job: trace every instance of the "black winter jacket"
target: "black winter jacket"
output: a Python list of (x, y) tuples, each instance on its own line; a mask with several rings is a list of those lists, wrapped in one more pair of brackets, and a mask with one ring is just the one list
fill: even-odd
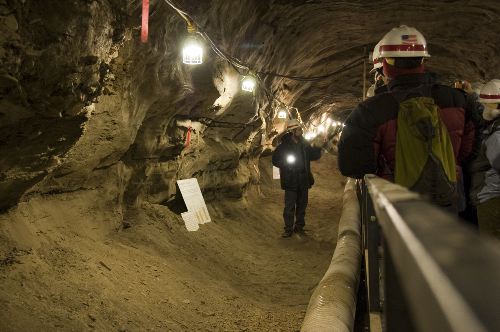
[[(280, 169), (280, 174), (281, 188), (284, 190), (297, 190), (301, 186), (311, 188), (314, 183), (314, 179), (310, 169), (310, 161), (318, 160), (321, 156), (321, 148), (311, 146), (308, 141), (301, 137), (299, 142), (295, 143), (292, 139), (292, 133), (288, 133), (283, 137), (279, 146), (277, 147), (272, 156), (272, 164)], [(296, 159), (294, 163), (287, 163), (287, 156), (293, 155)]]
[(367, 174), (373, 173), (390, 180), (394, 169), (395, 159), (397, 117), (399, 109), (399, 104), (391, 93), (405, 92), (422, 85), (432, 86), (432, 96), (440, 110), (440, 114), (449, 132), (455, 154), (457, 165), (461, 165), (470, 155), (474, 138), (474, 127), (470, 118), (471, 112), (468, 108), (465, 96), (457, 90), (450, 87), (435, 84), (433, 77), (429, 73), (424, 74), (413, 74), (401, 76), (390, 82), (388, 86), (388, 92), (378, 94), (362, 103), (349, 115), (342, 133), (338, 147), (339, 152), (338, 163), (341, 173), (345, 176), (360, 178)]

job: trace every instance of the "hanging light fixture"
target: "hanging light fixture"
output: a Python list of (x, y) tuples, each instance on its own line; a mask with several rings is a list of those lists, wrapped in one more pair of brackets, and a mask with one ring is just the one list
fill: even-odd
[(242, 81), (242, 90), (249, 92), (253, 92), (255, 88), (256, 83), (254, 78), (251, 76), (245, 76)]
[(203, 47), (200, 41), (195, 36), (190, 34), (190, 36), (186, 40), (183, 47), (183, 63), (186, 64), (193, 65), (198, 64), (202, 64), (203, 60)]

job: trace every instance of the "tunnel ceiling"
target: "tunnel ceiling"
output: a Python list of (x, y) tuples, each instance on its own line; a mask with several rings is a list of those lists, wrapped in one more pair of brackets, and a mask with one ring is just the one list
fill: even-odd
[[(240, 196), (248, 184), (259, 182), (256, 160), (277, 133), (273, 97), (297, 108), (305, 120), (320, 112), (329, 111), (341, 119), (362, 98), (362, 64), (326, 79), (312, 82), (295, 81), (268, 75), (260, 75), (269, 93), (260, 88), (252, 95), (239, 91), (240, 75), (227, 63), (206, 46), (206, 58), (204, 64), (193, 67), (184, 66), (180, 61), (181, 43), (186, 34), (186, 22), (162, 0), (151, 0), (149, 39), (148, 43), (140, 43), (141, 1), (103, 0), (44, 1), (30, 0), (0, 0), (0, 150), (0, 208), (4, 209), (31, 195), (100, 188), (127, 204), (135, 204), (141, 201), (166, 202), (175, 195), (175, 179), (196, 176), (206, 193)], [(432, 56), (427, 68), (438, 73), (445, 84), (455, 77), (478, 82), (500, 76), (498, 37), (500, 33), (500, 10), (497, 1), (368, 1), (286, 0), (211, 1), (177, 0), (177, 5), (191, 15), (203, 30), (224, 50), (257, 71), (302, 76), (315, 76), (330, 73), (367, 54), (387, 31), (400, 24), (415, 26), (426, 36)]]

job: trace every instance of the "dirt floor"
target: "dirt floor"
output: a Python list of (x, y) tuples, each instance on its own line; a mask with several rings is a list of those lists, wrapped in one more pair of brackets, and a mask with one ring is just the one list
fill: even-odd
[[(261, 160), (262, 184), (259, 190), (253, 188), (244, 200), (208, 202), (213, 223), (201, 225), (198, 232), (187, 232), (181, 218), (165, 206), (145, 203), (139, 208), (125, 214), (112, 202), (103, 201), (93, 190), (37, 197), (0, 216), (0, 331), (77, 331), (88, 330), (113, 331), (299, 331), (312, 292), (329, 265), (334, 249), (344, 183), (336, 168), (336, 161), (332, 155), (325, 155), (322, 160), (312, 164), (317, 183), (310, 192), (310, 203), (306, 218), (307, 235), (281, 239), (283, 196), (278, 181), (271, 181), (269, 157)], [(122, 229), (123, 217), (132, 227)]]

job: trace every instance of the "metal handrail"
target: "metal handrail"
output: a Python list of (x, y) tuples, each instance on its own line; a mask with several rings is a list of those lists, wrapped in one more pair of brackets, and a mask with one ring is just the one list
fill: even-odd
[[(371, 200), (374, 212), (363, 208), (362, 215), (364, 233), (370, 228), (368, 223), (376, 221), (380, 226), (380, 239), (370, 234), (365, 234), (364, 248), (383, 248), (382, 268), (378, 268), (377, 264), (372, 264), (375, 268), (367, 272), (368, 283), (376, 289), (369, 290), (369, 302), (375, 304), (370, 307), (370, 311), (381, 310), (384, 323), (384, 331), (456, 331), (461, 332), (500, 331), (500, 285), (500, 245), (482, 237), (457, 220), (458, 218), (426, 202), (418, 195), (402, 187), (372, 175), (365, 177), (362, 197)], [(380, 297), (375, 298), (379, 291), (378, 280), (382, 273), (384, 281)]]

